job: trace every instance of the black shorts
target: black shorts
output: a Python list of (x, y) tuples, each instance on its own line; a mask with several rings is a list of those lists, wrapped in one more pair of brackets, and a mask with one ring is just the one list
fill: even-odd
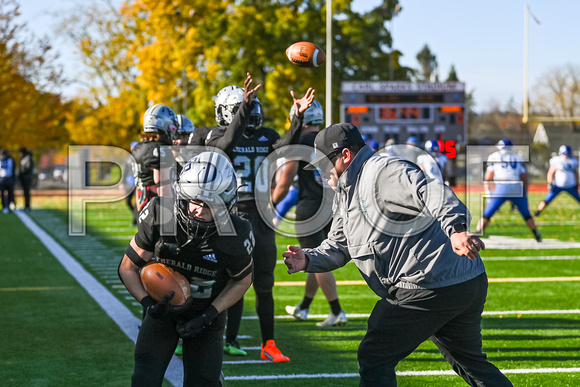
[(274, 271), (277, 259), (277, 249), (275, 237), (275, 231), (268, 226), (262, 219), (257, 209), (249, 208), (238, 209), (237, 214), (243, 218), (248, 220), (251, 224), (256, 243), (253, 254), (254, 268), (254, 274), (253, 281), (255, 292), (266, 291), (271, 291), (274, 285)]
[[(316, 248), (326, 239), (331, 227), (332, 220), (323, 229), (307, 236), (301, 236), (297, 237), (299, 243), (301, 248)], [(296, 220), (299, 221), (307, 220), (316, 215), (321, 202), (315, 201), (299, 201), (296, 207)]]

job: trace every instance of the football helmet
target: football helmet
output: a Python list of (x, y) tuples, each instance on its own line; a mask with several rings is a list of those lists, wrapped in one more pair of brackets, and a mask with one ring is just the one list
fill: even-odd
[(149, 133), (165, 133), (170, 141), (176, 139), (176, 135), (179, 123), (176, 115), (172, 109), (165, 105), (157, 104), (148, 108), (143, 117), (143, 124), (144, 132)]
[(426, 151), (431, 154), (433, 154), (435, 155), (439, 153), (440, 149), (437, 141), (429, 140), (427, 141), (426, 141), (424, 146)]
[[(318, 101), (314, 100), (311, 105), (304, 113), (304, 117), (303, 122), (306, 125), (318, 125), (324, 123), (324, 114), (322, 106)], [(291, 122), (295, 114), (295, 109), (293, 105), (290, 111), (289, 118)]]
[(503, 139), (499, 141), (497, 145), (497, 149), (501, 152), (506, 153), (510, 151), (513, 146), (513, 142), (509, 139)]
[(571, 157), (573, 154), (573, 152), (571, 146), (567, 145), (561, 145), (559, 149), (558, 154), (561, 156)]
[(177, 118), (178, 123), (178, 127), (177, 134), (180, 135), (187, 135), (193, 133), (195, 127), (193, 123), (189, 118), (184, 115), (178, 115)]
[(248, 131), (252, 131), (262, 125), (262, 109), (261, 104), (258, 99), (259, 98), (254, 98), (252, 104), (252, 108), (248, 122), (246, 126), (246, 134)]
[(228, 126), (232, 121), (244, 98), (244, 89), (237, 86), (227, 86), (219, 91), (216, 97), (215, 104), (215, 112), (217, 125), (224, 126)]
[(417, 137), (413, 136), (411, 136), (406, 140), (406, 144), (409, 145), (417, 145), (418, 141)]
[[(188, 236), (188, 240), (205, 238), (210, 236), (227, 225), (230, 218), (229, 212), (237, 200), (237, 182), (234, 168), (226, 157), (216, 152), (204, 152), (190, 159), (182, 170), (177, 180), (174, 184), (175, 200), (174, 212), (179, 225)], [(213, 221), (203, 221), (189, 215), (189, 205), (190, 201), (200, 201), (209, 206), (213, 216)]]

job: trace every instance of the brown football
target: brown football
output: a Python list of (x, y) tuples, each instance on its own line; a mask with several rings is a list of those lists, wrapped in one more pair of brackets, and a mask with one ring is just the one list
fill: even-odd
[(294, 64), (300, 67), (317, 67), (326, 60), (326, 56), (322, 49), (313, 43), (309, 42), (296, 42), (286, 49), (286, 54), (289, 60)]
[(157, 301), (161, 301), (170, 290), (175, 293), (169, 305), (182, 305), (190, 295), (190, 288), (188, 280), (184, 276), (167, 266), (161, 263), (152, 263), (145, 266), (141, 269), (141, 280), (147, 293)]

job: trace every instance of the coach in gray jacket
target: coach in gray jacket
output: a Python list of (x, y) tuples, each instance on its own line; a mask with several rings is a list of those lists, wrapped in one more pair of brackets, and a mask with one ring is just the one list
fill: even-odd
[(428, 178), (415, 164), (397, 157), (378, 155), (367, 146), (355, 125), (342, 123), (329, 126), (320, 132), (315, 139), (316, 159), (307, 167), (320, 169), (324, 177), (335, 190), (333, 224), (327, 238), (317, 249), (303, 249), (291, 245), (283, 255), (289, 272), (326, 272), (342, 267), (352, 259), (372, 290), (381, 297), (370, 315), (367, 332), (358, 349), (360, 386), (396, 386), (395, 366), (429, 338), (434, 342), (455, 371), (471, 386), (512, 386), (510, 382), (486, 357), (482, 350), (481, 319), (487, 292), (487, 277), (478, 251), (485, 246), (479, 238), (467, 232), (470, 219), (468, 210), (449, 188), (434, 179)]

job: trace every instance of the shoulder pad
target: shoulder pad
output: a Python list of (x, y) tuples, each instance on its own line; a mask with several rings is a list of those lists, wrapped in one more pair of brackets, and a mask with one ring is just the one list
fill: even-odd
[(235, 256), (247, 255), (248, 251), (248, 245), (251, 245), (252, 251), (255, 244), (254, 237), (250, 222), (232, 213), (231, 217), (237, 236), (218, 236), (217, 247), (224, 253)]

